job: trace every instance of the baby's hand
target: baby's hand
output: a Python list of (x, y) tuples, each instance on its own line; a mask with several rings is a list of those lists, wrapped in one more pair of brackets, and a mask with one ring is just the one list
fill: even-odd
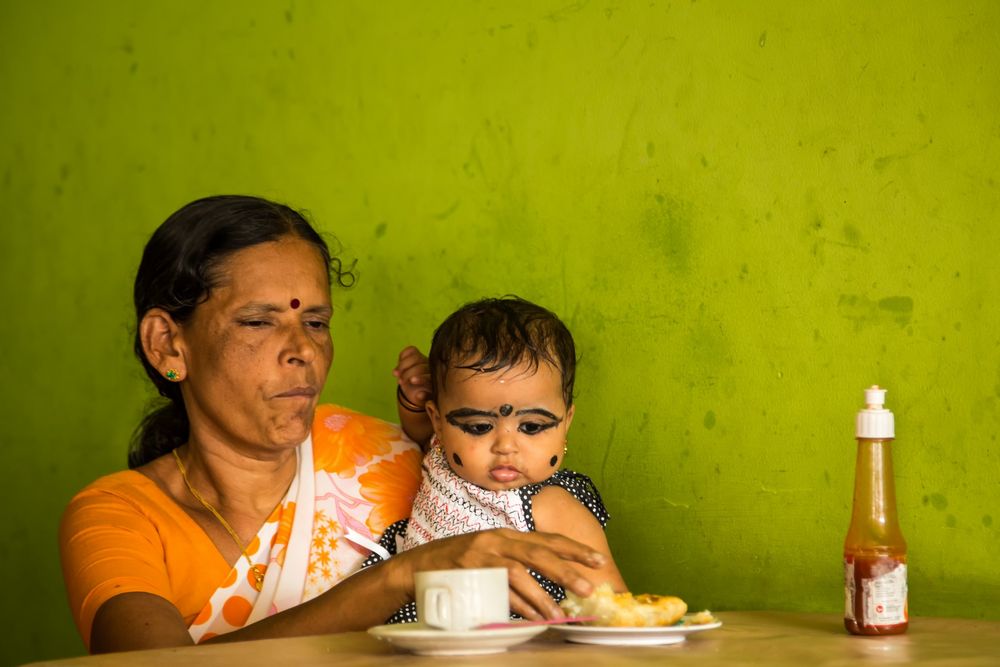
[(398, 363), (392, 374), (398, 379), (397, 397), (401, 406), (406, 409), (413, 412), (423, 412), (425, 404), (430, 397), (430, 371), (428, 358), (414, 346), (407, 346), (400, 352)]

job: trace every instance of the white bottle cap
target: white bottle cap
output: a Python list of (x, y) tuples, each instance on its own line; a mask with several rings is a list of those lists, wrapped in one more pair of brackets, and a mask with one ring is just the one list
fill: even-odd
[(884, 408), (886, 390), (875, 385), (865, 390), (865, 399), (866, 407), (858, 412), (856, 423), (856, 437), (871, 439), (894, 439), (894, 417), (892, 412)]

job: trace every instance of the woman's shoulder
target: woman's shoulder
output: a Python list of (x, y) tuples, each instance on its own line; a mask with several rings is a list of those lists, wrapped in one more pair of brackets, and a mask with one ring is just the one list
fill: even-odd
[(76, 494), (74, 501), (80, 498), (97, 497), (109, 495), (120, 497), (124, 499), (138, 499), (147, 495), (156, 485), (152, 480), (136, 470), (124, 470), (105, 475), (87, 485)]
[(87, 485), (72, 498), (67, 507), (63, 519), (64, 523), (80, 517), (96, 518), (100, 515), (120, 515), (126, 513), (154, 517), (158, 515), (172, 517), (181, 511), (153, 480), (136, 470), (125, 470), (106, 475)]

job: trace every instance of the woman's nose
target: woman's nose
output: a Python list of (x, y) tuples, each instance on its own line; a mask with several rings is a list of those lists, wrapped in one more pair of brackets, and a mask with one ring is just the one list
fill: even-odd
[(316, 351), (313, 342), (301, 326), (291, 326), (289, 330), (283, 355), (283, 362), (295, 364), (297, 363), (306, 364), (312, 362), (316, 355)]

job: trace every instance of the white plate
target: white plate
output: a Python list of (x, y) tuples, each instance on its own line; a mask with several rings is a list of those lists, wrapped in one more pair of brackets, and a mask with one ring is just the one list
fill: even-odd
[(696, 625), (679, 625), (660, 627), (618, 627), (575, 625), (555, 625), (551, 627), (562, 635), (569, 642), (605, 645), (628, 646), (664, 645), (683, 642), (689, 634), (718, 628), (722, 626), (721, 620), (713, 623)]
[(455, 655), (477, 655), (504, 652), (508, 647), (524, 642), (545, 631), (547, 627), (543, 625), (512, 626), (500, 629), (457, 631), (433, 629), (418, 623), (383, 625), (371, 628), (367, 631), (377, 638), (417, 654), (442, 656)]

